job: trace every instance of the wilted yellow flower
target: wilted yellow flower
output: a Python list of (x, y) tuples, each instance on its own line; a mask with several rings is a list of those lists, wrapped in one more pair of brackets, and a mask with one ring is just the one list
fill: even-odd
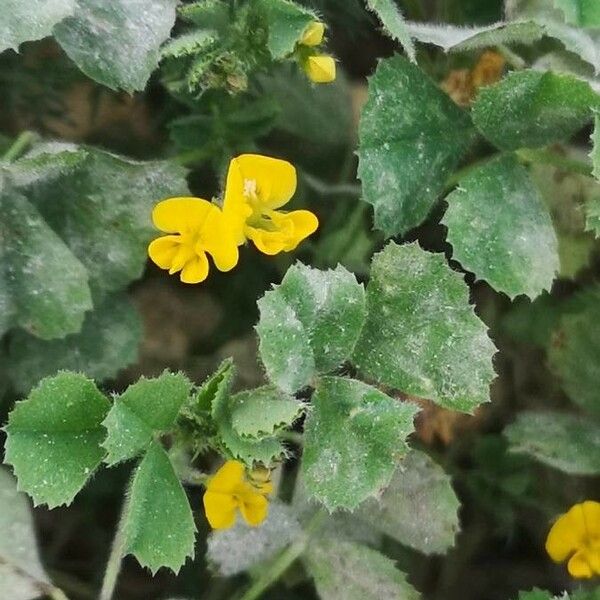
[(276, 210), (285, 205), (295, 193), (297, 181), (295, 168), (289, 162), (261, 155), (245, 154), (233, 159), (229, 166), (226, 185), (223, 212), (233, 232), (237, 243), (241, 246), (247, 238), (252, 241), (258, 250), (268, 255), (274, 255), (280, 252), (294, 250), (299, 243), (315, 231), (318, 226), (318, 219), (312, 212), (305, 210), (286, 212)]
[(213, 529), (225, 529), (233, 526), (236, 520), (238, 509), (247, 524), (253, 527), (260, 525), (266, 517), (268, 512), (268, 500), (266, 496), (272, 493), (272, 483), (268, 480), (260, 483), (256, 483), (247, 477), (244, 465), (240, 461), (229, 460), (208, 481), (203, 500), (206, 515), (209, 523)]
[(203, 199), (190, 197), (169, 198), (158, 203), (153, 210), (152, 217), (155, 226), (160, 230), (169, 234), (153, 240), (148, 247), (148, 253), (152, 261), (161, 268), (167, 270), (172, 274), (179, 272), (181, 281), (185, 283), (198, 283), (206, 279), (209, 271), (209, 265), (206, 253), (210, 254), (217, 268), (222, 271), (229, 271), (237, 264), (239, 256), (237, 245), (220, 209), (215, 205)]
[(303, 65), (305, 71), (310, 80), (315, 83), (329, 83), (334, 81), (336, 77), (336, 67), (335, 60), (330, 55), (317, 55), (308, 56), (304, 62)]
[(572, 577), (579, 578), (590, 578), (595, 575), (600, 575), (600, 502), (587, 501), (575, 505), (566, 513), (560, 516), (551, 528), (546, 541), (546, 550), (554, 562), (563, 562), (568, 559), (567, 568)]
[(320, 45), (322, 43), (324, 35), (325, 27), (323, 23), (318, 21), (314, 21), (308, 25), (302, 35), (298, 43), (305, 46), (312, 47)]

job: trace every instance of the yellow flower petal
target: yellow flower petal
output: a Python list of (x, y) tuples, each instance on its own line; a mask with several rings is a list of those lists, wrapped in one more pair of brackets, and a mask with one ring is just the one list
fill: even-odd
[(228, 460), (221, 466), (214, 476), (210, 478), (207, 484), (207, 490), (211, 492), (220, 493), (227, 493), (231, 494), (235, 493), (240, 485), (244, 483), (244, 478), (245, 470), (244, 466), (241, 462), (233, 460)]
[(546, 541), (546, 550), (550, 557), (556, 562), (561, 562), (567, 559), (572, 553), (577, 551), (585, 542), (585, 536), (586, 532), (584, 519), (584, 515), (581, 504), (575, 504), (569, 511), (558, 518), (551, 528)]
[(268, 501), (261, 493), (250, 491), (242, 496), (240, 504), (240, 511), (247, 524), (253, 527), (260, 525), (266, 517), (268, 512)]
[(308, 25), (302, 35), (299, 41), (301, 45), (312, 47), (317, 46), (322, 43), (324, 35), (325, 27), (323, 23), (318, 21), (314, 21)]
[(206, 256), (203, 252), (197, 255), (185, 263), (180, 275), (180, 279), (183, 283), (194, 284), (202, 282), (207, 278), (209, 271), (209, 264)]
[(205, 219), (209, 213), (213, 205), (209, 202), (203, 199), (192, 197), (175, 197), (159, 202), (154, 208), (152, 214), (152, 219), (155, 226), (162, 231), (169, 233), (184, 233), (201, 227)]
[(287, 244), (287, 238), (278, 231), (269, 231), (262, 229), (251, 227), (246, 227), (245, 234), (254, 244), (259, 251), (267, 255), (272, 256), (277, 254), (283, 251)]
[[(202, 237), (202, 246), (212, 257), (217, 268), (221, 271), (225, 272), (230, 270), (237, 265), (239, 258), (238, 244), (230, 225), (221, 210), (217, 207), (213, 205), (213, 209), (207, 218)], [(198, 253), (199, 248), (195, 249)]]
[[(287, 220), (292, 224), (292, 232), (283, 251), (291, 251), (295, 249), (299, 243), (315, 232), (319, 224), (317, 217), (312, 212), (305, 210), (297, 210), (284, 215)], [(280, 213), (276, 213), (272, 218), (277, 224)]]
[(314, 55), (309, 57), (304, 64), (305, 71), (310, 80), (315, 83), (329, 83), (334, 81), (336, 77), (336, 65), (333, 57), (326, 55)]
[(600, 545), (600, 502), (592, 501), (588, 501), (581, 502), (581, 506), (583, 514), (583, 518), (588, 536), (597, 540)]
[(155, 264), (162, 269), (170, 269), (173, 259), (179, 248), (180, 242), (180, 237), (176, 235), (168, 235), (156, 239), (151, 242), (148, 247), (148, 255)]
[(232, 495), (225, 493), (218, 493), (207, 490), (203, 497), (203, 502), (207, 519), (210, 525), (214, 529), (224, 529), (233, 526), (236, 520), (236, 509), (238, 504)]
[(169, 274), (173, 274), (183, 269), (187, 262), (193, 259), (196, 255), (193, 249), (189, 244), (180, 244), (173, 257), (169, 271)]
[(571, 576), (577, 578), (591, 578), (594, 574), (591, 566), (587, 559), (586, 553), (583, 551), (577, 551), (571, 558), (568, 563), (568, 570)]
[[(226, 213), (229, 209), (238, 210), (243, 200), (245, 191), (247, 198), (250, 191), (255, 191), (255, 203), (261, 207), (275, 209), (285, 205), (295, 193), (297, 184), (296, 170), (289, 162), (271, 157), (253, 154), (244, 154), (233, 159), (230, 163), (225, 194), (224, 207)], [(251, 197), (249, 201), (252, 206)]]

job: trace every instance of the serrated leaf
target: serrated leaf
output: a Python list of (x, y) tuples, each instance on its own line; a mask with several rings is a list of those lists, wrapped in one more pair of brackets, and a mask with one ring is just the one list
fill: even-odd
[(94, 149), (67, 145), (41, 145), (33, 155), (29, 155), (11, 165), (11, 175), (19, 189), (28, 197), (55, 232), (59, 235), (88, 270), (93, 291), (100, 295), (119, 290), (142, 274), (147, 258), (147, 244), (157, 234), (151, 222), (151, 212), (154, 205), (167, 196), (188, 195), (184, 169), (167, 161), (137, 162)]
[(595, 0), (554, 0), (554, 5), (563, 12), (567, 22), (580, 27), (600, 27), (600, 4)]
[(221, 0), (200, 0), (187, 4), (178, 6), (178, 13), (180, 17), (187, 21), (197, 25), (203, 28), (220, 30), (227, 26), (229, 22), (229, 6)]
[(164, 372), (161, 376), (151, 379), (142, 378), (134, 384), (128, 387), (126, 391), (115, 399), (109, 413), (102, 423), (108, 433), (102, 445), (108, 453), (104, 460), (109, 466), (134, 457), (150, 446), (157, 434), (167, 431), (173, 426), (182, 406), (189, 396), (191, 389), (191, 383), (183, 374)]
[(392, 0), (367, 0), (367, 7), (374, 12), (382, 23), (386, 32), (401, 44), (409, 58), (412, 62), (416, 62), (414, 42), (413, 41), (407, 23), (399, 9)]
[(363, 199), (375, 208), (375, 226), (388, 236), (403, 234), (420, 224), (428, 215), (444, 186), (447, 178), (458, 164), (474, 137), (474, 133), (468, 115), (459, 108), (416, 66), (399, 56), (380, 61), (375, 75), (370, 79), (368, 99), (361, 116), (359, 130), (359, 162), (358, 173), (363, 185)]
[(212, 44), (215, 40), (215, 34), (209, 30), (195, 30), (181, 35), (168, 41), (161, 49), (161, 56), (165, 58), (177, 58), (192, 55)]
[(450, 478), (443, 469), (424, 453), (413, 450), (400, 463), (389, 485), (379, 498), (366, 501), (359, 509), (357, 516), (385, 534), (390, 536), (402, 543), (426, 554), (443, 553), (454, 544), (455, 536), (459, 529), (458, 511), (460, 504), (452, 487)]
[(166, 567), (177, 573), (188, 557), (193, 558), (194, 554), (195, 524), (188, 499), (176, 475), (168, 456), (158, 442), (153, 441), (134, 474), (125, 511), (123, 516), (125, 537), (123, 550), (125, 554), (133, 554), (142, 566), (149, 568), (154, 575), (161, 567)]
[(265, 13), (268, 30), (267, 46), (274, 60), (279, 60), (292, 53), (298, 41), (309, 24), (319, 20), (313, 12), (290, 0), (259, 0), (258, 5)]
[(572, 475), (595, 475), (600, 473), (600, 426), (588, 418), (572, 414), (549, 411), (525, 411), (517, 415), (516, 421), (507, 427), (504, 432), (509, 442), (512, 451), (526, 454), (543, 463)]
[(273, 435), (279, 427), (290, 426), (299, 418), (303, 411), (304, 405), (294, 398), (282, 393), (279, 389), (273, 386), (264, 386), (252, 390), (248, 390), (235, 394), (230, 401), (233, 428), (240, 436), (257, 438), (266, 435)]
[(594, 116), (594, 129), (593, 133), (591, 137), (592, 145), (592, 150), (590, 156), (592, 160), (593, 169), (592, 173), (595, 178), (600, 182), (600, 117), (597, 112)]
[(92, 308), (92, 300), (88, 282), (88, 275), (83, 265), (44, 220), (42, 216), (23, 195), (7, 185), (0, 172), (0, 210), (2, 214), (0, 221), (0, 259), (2, 263), (0, 270), (0, 334), (10, 327), (19, 326), (40, 338), (51, 339), (79, 331), (84, 320), (85, 312)]
[(80, 372), (97, 381), (108, 379), (136, 360), (138, 355), (138, 348), (142, 335), (142, 324), (138, 312), (125, 295), (108, 296), (108, 298), (91, 312), (87, 313), (80, 332), (69, 335), (63, 339), (45, 341), (21, 331), (16, 331), (10, 336), (8, 363), (11, 382), (18, 392), (25, 394), (41, 379), (63, 369)]
[(302, 529), (294, 513), (288, 505), (273, 500), (269, 506), (269, 510), (266, 520), (258, 527), (250, 527), (239, 518), (235, 526), (230, 529), (212, 532), (207, 539), (207, 560), (217, 568), (219, 575), (229, 577), (246, 571), (258, 564), (271, 559), (274, 555), (296, 539), (302, 534)]
[(592, 109), (600, 107), (600, 98), (587, 83), (569, 75), (531, 70), (525, 70), (510, 73), (499, 83), (481, 88), (472, 109), (474, 123), (484, 136), (500, 148), (509, 150), (524, 147), (536, 147), (567, 139), (579, 130), (591, 120), (593, 115)]
[(304, 562), (315, 583), (319, 597), (323, 600), (375, 600), (419, 600), (420, 594), (408, 583), (404, 574), (395, 568), (394, 562), (379, 552), (363, 545), (330, 537), (319, 539), (311, 543), (304, 557)]
[(25, 41), (38, 40), (50, 35), (54, 26), (66, 17), (72, 15), (76, 7), (76, 0), (29, 0), (25, 3), (21, 0), (4, 0), (2, 7), (2, 19), (0, 23), (0, 53), (9, 47), (18, 51), (19, 45)]
[(36, 504), (47, 504), (50, 509), (63, 504), (69, 504), (91, 476), (102, 460), (104, 452), (100, 444), (106, 434), (101, 424), (110, 407), (108, 400), (101, 394), (93, 382), (80, 374), (64, 372), (41, 381), (25, 400), (17, 403), (11, 413), (6, 428), (5, 463), (12, 465), (19, 482), (19, 489), (28, 493)]
[(413, 419), (418, 407), (414, 405), (397, 401), (374, 388), (359, 381), (336, 377), (324, 377), (319, 380), (305, 424), (305, 440), (302, 469), (307, 490), (331, 511), (337, 508), (353, 510), (363, 501), (389, 484), (398, 459), (408, 451), (404, 440), (413, 430)]
[(522, 44), (532, 44), (540, 39), (544, 34), (543, 26), (532, 21), (514, 21), (512, 22), (500, 22), (480, 27), (460, 26), (410, 22), (407, 24), (410, 35), (421, 42), (435, 45), (442, 48), (446, 52), (460, 52), (500, 45)]
[(40, 597), (43, 593), (51, 591), (52, 587), (41, 563), (38, 551), (30, 505), (26, 495), (18, 492), (15, 479), (4, 469), (0, 469), (0, 530), (2, 534), (0, 538), (0, 597), (12, 600), (32, 600)]
[(469, 303), (469, 291), (461, 276), (450, 269), (442, 256), (427, 253), (416, 244), (399, 246), (392, 242), (373, 259), (370, 282), (367, 287), (367, 317), (361, 337), (356, 346), (354, 359), (360, 370), (370, 377), (412, 395), (430, 399), (443, 407), (469, 413), (480, 404), (489, 400), (489, 386), (494, 376), (492, 357), (496, 349), (487, 335), (485, 325), (478, 319)]
[(112, 0), (107, 4), (105, 0), (78, 0), (75, 15), (66, 19), (56, 26), (54, 32), (58, 41), (67, 54), (86, 75), (112, 89), (123, 89), (129, 92), (143, 90), (152, 72), (157, 68), (160, 56), (160, 46), (168, 37), (175, 22), (176, 10), (176, 0)]
[(453, 258), (479, 278), (486, 280), (491, 286), (513, 298), (522, 293), (533, 298), (549, 288), (559, 268), (557, 240), (549, 213), (538, 191), (525, 169), (511, 156), (506, 155), (490, 161), (471, 171), (460, 181), (457, 189), (447, 197), (448, 208), (442, 222), (448, 229), (448, 240), (453, 248)]

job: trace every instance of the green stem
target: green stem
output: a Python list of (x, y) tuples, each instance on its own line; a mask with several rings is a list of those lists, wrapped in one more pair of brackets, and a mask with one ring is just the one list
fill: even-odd
[(122, 559), (125, 553), (126, 534), (125, 527), (129, 510), (130, 494), (127, 493), (124, 502), (122, 512), (111, 550), (103, 580), (99, 600), (111, 600), (115, 589), (121, 566)]
[(274, 583), (282, 576), (285, 572), (304, 552), (310, 539), (310, 535), (318, 526), (326, 514), (319, 510), (312, 518), (307, 526), (303, 535), (284, 550), (256, 580), (252, 584), (241, 597), (239, 600), (256, 600)]
[(58, 588), (53, 588), (49, 593), (49, 597), (53, 600), (69, 600), (67, 596)]
[(360, 196), (361, 192), (361, 186), (358, 184), (331, 184), (324, 182), (318, 178), (303, 171), (300, 175), (307, 185), (317, 192), (323, 195), (347, 195)]
[(521, 70), (525, 68), (526, 64), (525, 60), (506, 46), (502, 44), (496, 45), (496, 50), (502, 55), (508, 64), (517, 70)]
[(22, 131), (17, 137), (5, 153), (2, 159), (7, 162), (11, 162), (20, 157), (25, 150), (32, 144), (36, 136), (34, 132), (28, 131)]
[(529, 163), (545, 164), (550, 165), (569, 171), (592, 177), (592, 167), (590, 163), (583, 161), (566, 157), (546, 149), (521, 149), (516, 151), (517, 157), (524, 162)]

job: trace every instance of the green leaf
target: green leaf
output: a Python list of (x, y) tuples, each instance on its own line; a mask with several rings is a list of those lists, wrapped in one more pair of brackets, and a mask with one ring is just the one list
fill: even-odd
[(25, 495), (17, 491), (16, 482), (6, 470), (0, 468), (0, 530), (2, 534), (0, 538), (0, 597), (12, 600), (32, 600), (39, 597), (44, 591), (50, 592), (52, 587), (41, 563), (36, 542), (33, 521), (28, 500)]
[(279, 60), (293, 52), (297, 43), (309, 24), (320, 19), (314, 13), (289, 0), (259, 0), (258, 6), (265, 12), (268, 29), (268, 37), (267, 46), (274, 60)]
[(595, 113), (594, 118), (594, 129), (593, 133), (591, 137), (592, 145), (592, 151), (589, 157), (592, 159), (593, 169), (592, 175), (600, 182), (600, 115), (597, 113)]
[(512, 149), (543, 146), (553, 142), (566, 140), (588, 123), (593, 117), (592, 109), (600, 107), (600, 98), (587, 83), (569, 75), (528, 70), (511, 73), (497, 84), (483, 87), (474, 103), (472, 111), (475, 124), (484, 136), (501, 149)]
[(543, 26), (532, 21), (502, 22), (480, 27), (468, 27), (449, 25), (439, 25), (432, 23), (421, 23), (411, 22), (407, 24), (410, 35), (421, 42), (435, 45), (442, 48), (446, 52), (460, 52), (500, 45), (523, 44), (532, 44), (540, 39), (544, 33)]
[(2, 7), (2, 19), (0, 23), (0, 53), (9, 47), (18, 51), (19, 45), (25, 41), (38, 40), (47, 36), (51, 35), (53, 27), (63, 19), (73, 14), (76, 7), (76, 0), (29, 0), (25, 3), (21, 0), (4, 0)]
[(378, 499), (370, 499), (361, 506), (357, 515), (375, 528), (404, 544), (426, 554), (443, 553), (454, 544), (455, 535), (459, 529), (458, 511), (460, 504), (453, 490), (450, 478), (443, 469), (424, 453), (412, 450), (400, 463), (389, 485)]
[(210, 29), (223, 30), (229, 23), (229, 5), (221, 0), (200, 0), (187, 4), (178, 6), (178, 13), (181, 18), (189, 22), (197, 25), (203, 28)]
[(389, 483), (399, 458), (408, 451), (404, 440), (413, 430), (413, 419), (418, 407), (414, 405), (397, 401), (361, 381), (335, 377), (325, 377), (319, 380), (305, 425), (305, 444), (302, 465), (302, 470), (307, 490), (331, 511), (336, 508), (354, 509), (368, 497), (374, 495)]
[(10, 338), (8, 361), (11, 382), (18, 392), (25, 394), (41, 379), (63, 369), (80, 372), (97, 381), (101, 381), (112, 377), (128, 365), (136, 361), (138, 354), (138, 348), (142, 335), (142, 325), (138, 312), (125, 295), (114, 295), (108, 297), (102, 304), (86, 315), (81, 332), (69, 335), (63, 339), (44, 341), (23, 331), (15, 331)]
[(2, 265), (0, 272), (0, 334), (10, 327), (18, 325), (33, 334), (44, 339), (59, 337), (79, 331), (83, 323), (85, 312), (92, 308), (92, 301), (88, 283), (88, 276), (84, 267), (25, 197), (7, 186), (0, 175), (0, 210), (2, 214), (0, 221), (0, 258)]
[(411, 395), (430, 399), (446, 408), (470, 413), (479, 404), (489, 401), (489, 385), (494, 376), (492, 361), (495, 348), (487, 335), (485, 325), (478, 319), (469, 303), (469, 291), (461, 276), (449, 268), (442, 255), (435, 255), (424, 251), (416, 244), (399, 246), (392, 242), (373, 259), (370, 282), (367, 287), (367, 319), (355, 351), (355, 361), (360, 370), (368, 376)]
[(546, 411), (546, 412), (527, 411), (519, 414), (515, 422), (508, 426), (504, 432), (509, 441), (512, 451), (529, 455), (538, 461), (572, 475), (600, 475), (600, 428), (597, 423), (585, 417), (566, 413)]
[(158, 235), (151, 222), (151, 211), (156, 202), (169, 196), (188, 195), (184, 169), (168, 161), (137, 162), (94, 149), (64, 145), (43, 145), (11, 166), (11, 173), (17, 185), (36, 207), (50, 226), (66, 243), (88, 270), (92, 289), (101, 295), (121, 289), (142, 274), (147, 260), (147, 244)]
[(367, 0), (367, 7), (374, 12), (382, 23), (386, 32), (401, 44), (409, 58), (412, 62), (416, 62), (414, 42), (413, 41), (405, 19), (393, 0)]
[(110, 465), (132, 458), (150, 446), (157, 434), (168, 431), (174, 424), (182, 406), (189, 396), (191, 389), (191, 383), (183, 374), (164, 372), (161, 376), (151, 379), (142, 378), (134, 384), (128, 387), (126, 391), (116, 398), (103, 424), (107, 431), (106, 439), (102, 444), (108, 453), (105, 462)]
[(264, 386), (251, 390), (247, 390), (234, 395), (230, 402), (233, 429), (241, 436), (246, 436), (255, 438), (266, 435), (273, 435), (279, 427), (290, 426), (299, 418), (305, 406), (294, 398), (284, 394), (274, 386)]
[(555, 343), (551, 345), (549, 352), (549, 359), (551, 367), (560, 377), (565, 390), (573, 402), (577, 404), (590, 413), (600, 416), (600, 398), (598, 392), (598, 383), (600, 379), (600, 294), (597, 289), (593, 289), (590, 293), (582, 297), (582, 304), (577, 312), (564, 315), (555, 336)]
[(227, 577), (241, 573), (257, 565), (274, 557), (276, 553), (302, 535), (302, 530), (296, 516), (288, 505), (275, 501), (270, 503), (267, 519), (258, 527), (250, 527), (239, 518), (234, 527), (226, 530), (214, 531), (210, 534), (207, 540), (207, 561), (217, 568), (219, 575)]
[(390, 600), (419, 600), (420, 594), (408, 583), (404, 574), (395, 568), (393, 561), (377, 551), (363, 545), (330, 537), (312, 542), (304, 556), (304, 561), (309, 573), (313, 578), (321, 600)]
[(160, 56), (159, 47), (168, 38), (175, 21), (176, 0), (112, 0), (107, 4), (105, 0), (77, 0), (78, 7), (74, 15), (66, 19), (55, 27), (55, 36), (67, 54), (87, 76), (115, 90), (120, 88), (129, 92), (143, 90), (152, 72), (157, 68)]
[(445, 185), (447, 177), (455, 169), (474, 137), (474, 133), (467, 114), (459, 108), (416, 66), (399, 56), (380, 61), (375, 75), (370, 79), (368, 100), (362, 112), (359, 129), (359, 162), (358, 173), (363, 185), (363, 199), (375, 207), (375, 226), (388, 236), (403, 234), (420, 224), (427, 216)]
[(62, 504), (69, 504), (91, 476), (102, 460), (104, 452), (100, 444), (106, 434), (101, 424), (110, 407), (108, 400), (100, 393), (93, 382), (80, 374), (64, 372), (41, 381), (26, 400), (17, 403), (11, 413), (6, 427), (7, 439), (5, 449), (5, 463), (12, 465), (19, 482), (19, 489), (29, 493), (36, 505), (44, 503), (53, 508)]
[(216, 41), (214, 32), (207, 30), (198, 30), (189, 32), (175, 38), (166, 43), (161, 50), (161, 57), (176, 58), (192, 55), (209, 46)]
[(539, 193), (524, 167), (520, 166), (512, 156), (501, 156), (471, 171), (460, 181), (457, 189), (446, 198), (449, 206), (442, 223), (448, 227), (448, 241), (453, 245), (453, 258), (479, 278), (487, 281), (491, 286), (513, 298), (522, 293), (534, 298), (550, 286), (559, 267), (557, 240), (549, 213)]
[(125, 535), (124, 554), (133, 554), (142, 566), (149, 568), (154, 575), (161, 567), (166, 567), (177, 573), (188, 557), (193, 558), (194, 552), (195, 526), (192, 512), (186, 495), (176, 475), (168, 456), (158, 442), (153, 441), (133, 477), (123, 518)]
[(600, 27), (600, 4), (595, 0), (554, 0), (554, 4), (557, 8), (561, 9), (567, 22), (580, 27)]

